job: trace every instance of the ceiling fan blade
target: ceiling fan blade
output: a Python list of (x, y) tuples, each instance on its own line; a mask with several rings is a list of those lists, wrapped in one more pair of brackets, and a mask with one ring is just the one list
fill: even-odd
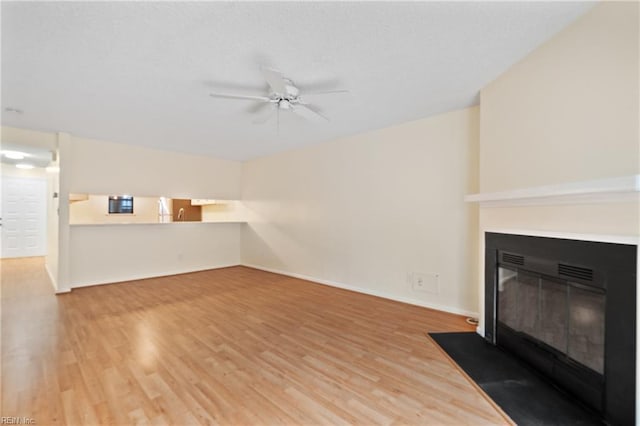
[(318, 112), (314, 110), (307, 105), (303, 104), (298, 104), (293, 107), (293, 111), (297, 114), (308, 120), (316, 122), (328, 122), (329, 119)]
[(232, 99), (249, 100), (256, 100), (261, 101), (268, 102), (272, 99), (266, 96), (244, 95), (227, 94), (219, 93), (210, 93), (211, 98), (212, 97)]
[(337, 89), (335, 90), (317, 91), (303, 92), (304, 96), (311, 95), (315, 95), (334, 94), (345, 93), (349, 93), (349, 90), (343, 89)]
[(261, 69), (263, 76), (273, 91), (278, 94), (286, 94), (287, 92), (286, 83), (283, 76), (280, 72), (270, 68), (262, 67)]

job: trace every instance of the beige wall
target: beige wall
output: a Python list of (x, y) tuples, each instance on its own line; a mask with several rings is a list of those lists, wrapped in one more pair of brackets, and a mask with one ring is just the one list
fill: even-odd
[(59, 174), (57, 172), (48, 174), (48, 192), (47, 215), (47, 255), (45, 260), (45, 264), (56, 291), (58, 290), (59, 245), (59, 223), (58, 208), (60, 199), (59, 196)]
[(536, 230), (550, 232), (556, 231), (577, 234), (587, 234), (609, 236), (636, 236), (640, 235), (638, 228), (640, 223), (639, 208), (640, 199), (637, 195), (634, 201), (620, 201), (601, 203), (570, 205), (513, 206), (498, 208), (480, 208), (480, 220), (483, 229), (489, 229)]
[(639, 153), (639, 111), (638, 2), (603, 2), (526, 57), (481, 91), (481, 149), (480, 154), (481, 192), (490, 192), (551, 184), (636, 174), (640, 172)]
[(44, 132), (18, 128), (6, 126), (2, 126), (1, 131), (2, 141), (6, 143), (31, 146), (46, 149), (56, 150), (57, 145), (57, 137), (55, 133), (51, 132)]
[[(156, 276), (240, 264), (240, 224), (209, 224), (195, 223), (195, 228), (177, 224), (70, 226), (69, 231), (67, 288), (136, 278)], [(69, 193), (112, 194), (155, 194), (169, 197), (198, 198), (239, 198), (241, 163), (86, 139), (72, 136), (68, 146), (61, 154), (61, 160), (69, 159), (62, 171), (68, 192), (60, 195), (66, 200)]]
[(72, 137), (72, 149), (70, 153), (71, 170), (69, 170), (70, 192), (101, 194), (142, 194), (150, 196), (164, 196), (172, 198), (188, 198), (239, 199), (241, 166), (239, 162), (220, 160), (209, 157), (197, 156), (75, 137)]
[(202, 205), (202, 222), (231, 221), (243, 221), (246, 216), (244, 211), (244, 207), (242, 202), (238, 200), (228, 200), (224, 201), (221, 201), (215, 204), (207, 205)]
[[(476, 260), (476, 229), (474, 207), (463, 203), (464, 194), (476, 190), (476, 147), (478, 140), (478, 108), (471, 108), (245, 163), (243, 178), (243, 201), (248, 212), (249, 223), (243, 231), (243, 263), (297, 275), (382, 296), (452, 311), (469, 313), (477, 310), (477, 293), (475, 269), (467, 267)], [(407, 276), (413, 272), (439, 274), (439, 290), (437, 294), (414, 290)]]
[[(506, 72), (481, 92), (480, 185), (482, 193), (637, 174), (640, 170), (639, 124), (639, 36), (638, 25), (639, 11), (637, 2), (604, 2), (597, 5), (574, 23)], [(587, 238), (610, 240), (640, 236), (640, 200), (636, 197), (612, 196), (608, 202), (484, 208), (480, 210), (480, 242), (479, 260), (483, 257), (484, 230), (511, 229), (581, 234)], [(483, 311), (484, 282), (480, 280), (480, 310)], [(481, 314), (480, 332), (484, 328)]]
[(70, 249), (72, 260), (70, 270), (70, 287), (74, 288), (90, 285), (116, 282), (202, 270), (235, 265), (240, 264), (240, 230), (242, 225), (237, 223), (211, 223), (181, 222), (164, 224), (96, 225), (72, 226)]
[[(193, 224), (201, 228), (186, 227), (182, 224), (69, 226), (69, 219), (94, 223), (102, 213), (102, 200), (93, 197), (88, 201), (71, 205), (67, 202), (69, 193), (120, 194), (154, 194), (187, 198), (236, 199), (240, 196), (241, 163), (130, 146), (76, 137), (63, 133), (58, 134), (2, 127), (2, 140), (10, 142), (57, 149), (60, 161), (61, 174), (46, 174), (49, 179), (49, 203), (47, 268), (58, 291), (63, 292), (78, 286), (191, 271), (240, 264), (240, 224)], [(157, 222), (157, 198), (135, 197), (136, 216), (129, 216), (129, 221)], [(18, 176), (42, 176), (44, 172), (3, 167), (2, 173)], [(210, 213), (211, 219), (231, 216), (231, 212), (224, 209)], [(117, 220), (106, 216), (103, 223)], [(59, 198), (53, 198), (53, 192), (59, 192)]]

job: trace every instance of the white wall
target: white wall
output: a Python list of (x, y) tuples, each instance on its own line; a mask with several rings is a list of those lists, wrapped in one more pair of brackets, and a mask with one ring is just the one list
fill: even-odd
[[(67, 288), (145, 277), (165, 275), (240, 264), (240, 224), (179, 224), (69, 226)], [(68, 199), (68, 193), (117, 194), (144, 194), (180, 198), (240, 198), (241, 163), (80, 138), (72, 136), (67, 147), (61, 152), (62, 168), (66, 192), (61, 194), (62, 199)]]
[[(456, 312), (472, 313), (477, 311), (477, 292), (475, 268), (477, 246), (475, 238), (477, 234), (475, 208), (462, 202), (464, 194), (475, 191), (477, 175), (478, 109), (471, 108), (248, 162), (244, 164), (243, 197), (249, 222), (243, 231), (243, 264), (279, 271), (387, 297)], [(407, 275), (413, 272), (439, 274), (439, 290), (437, 294), (413, 290)]]

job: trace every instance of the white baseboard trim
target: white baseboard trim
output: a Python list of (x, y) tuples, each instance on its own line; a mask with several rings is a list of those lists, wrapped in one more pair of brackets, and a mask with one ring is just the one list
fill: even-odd
[(186, 269), (167, 271), (157, 274), (150, 275), (148, 274), (142, 274), (103, 280), (100, 280), (87, 282), (71, 284), (71, 289), (64, 292), (68, 292), (74, 289), (92, 286), (101, 285), (115, 284), (124, 282), (171, 276), (191, 273), (237, 266), (242, 266), (238, 263), (231, 264), (225, 264), (192, 269)]
[(415, 299), (395, 295), (385, 292), (374, 290), (365, 289), (334, 281), (322, 279), (300, 274), (274, 269), (252, 264), (243, 263), (242, 266), (287, 276), (342, 289), (400, 302), (454, 314), (477, 318), (478, 314), (477, 312), (431, 303)]
[(45, 269), (48, 275), (55, 293), (57, 294), (58, 292), (57, 284), (57, 280), (52, 273), (49, 267), (45, 261)]

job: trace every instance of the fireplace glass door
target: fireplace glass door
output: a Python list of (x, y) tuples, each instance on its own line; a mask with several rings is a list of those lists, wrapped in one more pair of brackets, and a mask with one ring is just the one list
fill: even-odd
[(543, 344), (549, 351), (570, 359), (603, 375), (604, 361), (605, 292), (601, 289), (554, 278), (550, 278), (524, 270), (507, 268), (500, 266), (498, 270), (497, 313), (498, 322), (529, 339)]

